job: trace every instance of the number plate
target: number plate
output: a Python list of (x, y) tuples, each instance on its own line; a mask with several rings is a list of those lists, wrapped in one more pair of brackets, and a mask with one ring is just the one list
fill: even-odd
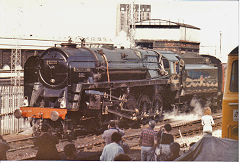
[(238, 121), (238, 110), (233, 110), (233, 121)]

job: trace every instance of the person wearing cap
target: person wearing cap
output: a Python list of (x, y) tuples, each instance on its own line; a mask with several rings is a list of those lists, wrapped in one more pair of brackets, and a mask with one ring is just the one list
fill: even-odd
[(112, 142), (111, 137), (114, 132), (116, 132), (120, 133), (123, 137), (125, 133), (124, 132), (124, 131), (117, 127), (116, 122), (117, 121), (112, 120), (109, 122), (108, 129), (109, 130), (105, 130), (102, 136), (103, 140), (104, 138), (105, 144), (105, 145), (110, 144)]
[(154, 153), (154, 149), (156, 142), (156, 132), (154, 130), (156, 123), (156, 122), (152, 120), (150, 121), (149, 122), (149, 127), (145, 129), (142, 130), (140, 137), (141, 153), (141, 161), (151, 161), (153, 159)]

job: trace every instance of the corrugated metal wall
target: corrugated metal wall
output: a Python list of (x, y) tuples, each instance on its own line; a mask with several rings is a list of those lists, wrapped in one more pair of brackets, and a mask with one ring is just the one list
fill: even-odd
[(23, 99), (23, 86), (0, 86), (0, 135), (13, 134), (21, 131), (29, 125), (29, 123), (28, 121), (23, 119), (24, 118), (16, 119), (13, 114), (16, 109), (18, 109), (22, 105)]

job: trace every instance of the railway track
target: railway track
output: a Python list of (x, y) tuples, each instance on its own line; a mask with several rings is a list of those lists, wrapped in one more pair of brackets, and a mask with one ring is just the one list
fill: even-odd
[[(203, 128), (201, 124), (201, 120), (199, 119), (200, 120), (190, 121), (191, 122), (177, 123), (175, 124), (171, 123), (172, 129), (171, 133), (172, 133), (175, 138), (180, 138), (182, 134), (183, 138), (184, 137), (193, 135), (201, 133)], [(125, 137), (125, 138), (129, 144), (133, 144), (129, 146), (131, 147), (134, 147), (139, 145), (138, 141), (140, 137), (140, 132), (135, 134)], [(213, 127), (214, 128), (222, 127), (221, 126), (222, 122), (221, 118), (223, 117), (219, 114), (220, 115), (215, 115), (213, 118), (215, 123)], [(136, 144), (133, 141), (133, 139), (138, 139)], [(181, 147), (185, 147), (185, 144), (180, 144)]]
[[(28, 137), (26, 138), (17, 140), (13, 140), (8, 142), (10, 146), (10, 150), (7, 152), (8, 158), (17, 158), (12, 160), (34, 160), (37, 150), (38, 149), (34, 147), (33, 142), (34, 137)], [(164, 125), (164, 124), (169, 123), (171, 124), (173, 129), (171, 133), (173, 134), (175, 138), (180, 138), (182, 134), (182, 136), (188, 136), (201, 133), (202, 129), (201, 121), (200, 119), (198, 120), (186, 122), (171, 122), (170, 120), (166, 120), (162, 122), (157, 124), (156, 128), (158, 129)], [(101, 151), (104, 146), (104, 142), (100, 135), (96, 136), (92, 135), (94, 136), (78, 137), (77, 141), (73, 141), (78, 151)], [(126, 130), (125, 135), (126, 134), (123, 138), (123, 139), (129, 146), (131, 148), (139, 146), (139, 139), (141, 131), (141, 129), (128, 129), (130, 130)], [(213, 127), (217, 127), (221, 126), (221, 118), (222, 116), (220, 114), (218, 115), (213, 116), (215, 124)], [(68, 140), (62, 140), (57, 146), (59, 152), (63, 152), (63, 148), (65, 144), (70, 143), (66, 141)], [(182, 147), (186, 146), (183, 144), (181, 144), (181, 148)], [(16, 157), (17, 154), (20, 157)]]
[[(197, 134), (202, 132), (202, 130), (201, 119), (193, 121), (177, 124), (170, 124), (172, 125), (172, 129), (171, 133), (173, 134), (175, 138), (179, 138), (182, 134), (182, 136), (187, 136)], [(130, 148), (133, 147), (137, 146), (139, 145), (138, 140), (139, 140), (141, 131), (137, 131), (136, 133), (129, 135), (125, 135), (123, 138), (124, 141), (128, 143)], [(84, 150), (85, 148), (90, 149), (91, 149), (95, 146), (103, 145), (104, 147), (104, 141), (102, 140), (89, 144), (86, 144), (79, 147), (77, 148), (80, 150)], [(220, 115), (216, 115), (213, 117), (215, 124), (213, 127), (214, 128), (221, 126), (221, 120), (222, 116)], [(160, 127), (161, 127), (161, 125), (157, 125)], [(133, 141), (136, 139), (137, 139), (137, 141)], [(184, 146), (182, 143), (181, 146)]]
[[(178, 138), (182, 136), (180, 135), (184, 136), (188, 136), (196, 134), (201, 133), (203, 128), (201, 124), (201, 120), (199, 119), (200, 120), (196, 120), (188, 123), (184, 123), (180, 124), (172, 125), (173, 130), (172, 133), (175, 137), (176, 138)], [(213, 118), (215, 123), (213, 127), (215, 128), (221, 126), (222, 122), (221, 118), (223, 117), (220, 115), (215, 115)]]
[[(36, 156), (37, 149), (33, 144), (34, 137), (29, 136), (24, 138), (12, 140), (7, 141), (10, 146), (10, 148), (7, 153), (8, 158), (11, 160), (34, 160), (35, 154)], [(85, 136), (78, 136), (76, 141), (75, 139), (73, 142), (78, 150), (82, 151), (91, 150), (95, 147), (99, 147), (99, 150), (101, 150), (104, 145), (103, 142), (101, 135), (97, 136), (92, 134), (89, 134)], [(57, 148), (59, 152), (62, 152), (64, 147), (67, 143), (70, 143), (68, 141), (63, 139), (64, 140), (60, 140), (59, 144), (57, 144)], [(170, 122), (169, 119), (165, 119), (162, 123), (161, 121), (160, 124), (163, 123)], [(130, 129), (133, 130), (132, 132), (138, 131), (140, 129)]]

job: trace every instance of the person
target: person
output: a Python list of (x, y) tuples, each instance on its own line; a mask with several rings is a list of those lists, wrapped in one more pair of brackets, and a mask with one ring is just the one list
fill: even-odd
[(170, 132), (172, 129), (171, 125), (169, 124), (165, 124), (163, 128), (157, 133), (157, 146), (155, 150), (154, 157), (156, 161), (167, 161), (169, 158), (171, 154), (171, 150), (170, 145), (174, 142), (174, 138), (172, 134), (170, 134)]
[(191, 150), (191, 149), (196, 142), (191, 142), (189, 145), (189, 150)]
[(172, 134), (170, 134), (170, 133), (172, 129), (171, 125), (169, 124), (165, 124), (163, 128), (164, 129), (161, 129), (158, 133), (158, 141), (162, 141), (160, 142), (162, 143), (158, 142), (158, 144), (169, 144), (170, 144), (174, 142), (174, 138)]
[(64, 153), (63, 160), (78, 160), (77, 150), (76, 149), (75, 145), (71, 143), (72, 144), (68, 144), (64, 146)]
[(111, 137), (112, 143), (106, 145), (104, 148), (100, 157), (100, 161), (114, 161), (114, 159), (117, 155), (122, 154), (124, 154), (124, 150), (123, 149), (120, 145), (121, 140), (122, 136), (120, 133), (116, 132), (114, 132)]
[(106, 145), (111, 143), (112, 141), (111, 142), (111, 137), (114, 132), (119, 132), (123, 137), (124, 135), (125, 134), (123, 130), (119, 129), (117, 125), (116, 127), (116, 122), (113, 120), (112, 119), (109, 123), (108, 128), (108, 130), (105, 130), (102, 136), (102, 137), (104, 140)]
[(141, 153), (141, 161), (151, 161), (153, 157), (155, 144), (156, 140), (156, 132), (154, 130), (156, 123), (155, 121), (151, 120), (148, 125), (149, 125), (149, 127), (145, 129), (142, 130), (140, 137)]
[(131, 161), (131, 158), (126, 154), (121, 154), (117, 155), (114, 159), (114, 161)]
[(179, 157), (180, 155), (179, 156), (180, 150), (180, 144), (176, 142), (174, 142), (170, 144), (170, 148), (171, 152), (169, 159), (168, 157), (166, 161), (172, 161)]
[(60, 160), (60, 157), (56, 147), (56, 144), (60, 143), (56, 136), (52, 135), (49, 132), (48, 134), (49, 127), (45, 124), (43, 124), (42, 128), (42, 132), (39, 137), (36, 138), (34, 142), (34, 145), (39, 148), (38, 149), (36, 156), (36, 159), (39, 160)]
[(211, 108), (209, 107), (205, 107), (204, 110), (204, 115), (201, 119), (201, 120), (203, 127), (203, 135), (210, 134), (208, 135), (212, 135), (212, 125), (214, 125), (213, 117), (211, 115)]
[(0, 160), (7, 160), (6, 152), (10, 149), (10, 147), (4, 138), (0, 135)]

